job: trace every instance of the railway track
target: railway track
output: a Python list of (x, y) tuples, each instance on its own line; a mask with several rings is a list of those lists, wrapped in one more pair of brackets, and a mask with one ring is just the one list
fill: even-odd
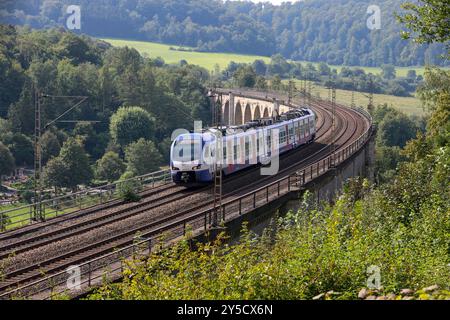
[[(135, 226), (108, 237), (88, 243), (78, 248), (66, 250), (61, 254), (49, 256), (34, 263), (30, 263), (6, 272), (0, 286), (0, 293), (40, 278), (44, 274), (48, 275), (65, 269), (69, 266), (78, 264), (125, 246), (132, 244), (137, 233), (145, 235), (150, 233), (156, 228), (170, 221), (195, 214), (212, 206), (210, 194), (211, 188), (205, 188), (197, 193), (204, 193), (203, 197), (199, 197), (196, 204), (187, 209), (174, 211), (170, 214), (156, 215), (146, 223)], [(2, 248), (0, 259), (7, 259), (14, 254), (18, 255), (35, 250), (54, 242), (64, 240), (111, 224), (120, 222), (140, 214), (153, 213), (157, 209), (163, 210), (167, 205), (188, 200), (191, 195), (185, 190), (168, 194), (153, 202), (146, 202), (131, 206), (103, 216), (95, 217), (68, 227), (57, 228), (29, 239), (13, 242)], [(355, 135), (365, 128), (358, 128), (358, 120), (353, 112), (339, 108), (338, 127), (342, 128), (337, 133), (336, 140), (339, 144), (339, 148), (349, 144)], [(224, 186), (225, 191), (224, 201), (231, 200), (241, 194), (257, 188), (271, 181), (275, 177), (265, 177), (236, 189), (233, 184), (249, 178), (259, 169), (253, 169), (226, 180)], [(303, 166), (313, 163), (329, 154), (328, 146), (313, 144), (302, 149), (303, 153), (309, 152), (310, 156), (283, 168), (277, 178), (283, 175), (288, 175)], [(317, 140), (325, 142), (332, 138), (329, 130), (331, 118), (330, 104), (322, 103), (314, 105), (316, 111), (319, 115)], [(283, 158), (285, 164), (294, 158), (298, 158), (298, 152), (291, 152)]]
[[(42, 223), (38, 223), (9, 231), (0, 233), (0, 244), (11, 239), (15, 239), (24, 235), (37, 232), (43, 229), (74, 219), (89, 215), (112, 208), (116, 208), (122, 205), (128, 205), (122, 200), (116, 199), (107, 202), (101, 205), (97, 205), (92, 207), (66, 214), (49, 220)], [(156, 187), (144, 190), (138, 193), (142, 200), (145, 200), (160, 193), (176, 188), (181, 190), (183, 188), (170, 182)], [(4, 248), (1, 245), (0, 252)]]
[[(94, 215), (91, 219), (77, 223), (72, 223), (67, 227), (57, 227), (45, 232), (35, 234), (35, 236), (11, 242), (5, 242), (5, 240), (17, 238), (18, 233), (0, 237), (0, 243), (2, 246), (0, 249), (0, 260), (5, 259), (14, 254), (18, 254), (65, 238), (89, 231), (101, 226), (122, 220), (135, 215), (184, 198), (190, 192), (182, 187), (171, 184), (160, 188), (142, 193), (144, 201), (136, 204), (130, 204), (123, 208), (98, 216)], [(68, 217), (57, 223), (59, 223), (73, 220), (89, 214), (89, 215), (115, 207), (123, 202), (116, 200), (103, 206), (97, 207), (74, 217)], [(318, 132), (322, 132), (323, 126), (327, 123), (325, 115), (318, 109), (320, 115), (318, 123)], [(29, 235), (42, 229), (42, 226), (37, 226), (32, 230), (28, 229), (25, 234)], [(173, 192), (166, 195), (161, 195), (161, 193), (168, 190), (173, 190)], [(201, 188), (195, 192), (202, 192), (209, 188)], [(45, 226), (56, 224), (50, 222)], [(22, 235), (25, 231), (21, 231), (18, 235)], [(316, 138), (320, 139), (321, 134)], [(236, 178), (234, 177), (228, 181)]]

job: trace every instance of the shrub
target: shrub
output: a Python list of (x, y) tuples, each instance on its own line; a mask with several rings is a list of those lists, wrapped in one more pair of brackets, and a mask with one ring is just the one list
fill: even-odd
[(137, 180), (133, 180), (134, 175), (130, 172), (126, 172), (121, 176), (120, 180), (117, 185), (119, 196), (126, 202), (138, 202), (141, 198), (138, 194), (141, 188), (141, 184)]

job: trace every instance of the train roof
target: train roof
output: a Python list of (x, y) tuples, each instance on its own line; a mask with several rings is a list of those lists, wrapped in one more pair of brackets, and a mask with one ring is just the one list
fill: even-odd
[(202, 131), (214, 133), (220, 130), (223, 136), (236, 133), (234, 131), (240, 130), (245, 131), (252, 128), (259, 128), (271, 126), (279, 123), (300, 118), (306, 117), (314, 114), (311, 109), (305, 108), (301, 108), (299, 109), (291, 110), (276, 117), (267, 117), (254, 120), (241, 125), (229, 126), (223, 126), (216, 128), (207, 128)]
[(246, 131), (252, 128), (257, 128), (270, 127), (280, 123), (301, 118), (312, 115), (314, 115), (313, 111), (308, 108), (298, 108), (284, 113), (277, 117), (268, 117), (262, 118), (248, 122), (242, 125), (228, 126), (221, 126), (217, 128), (212, 127), (208, 128), (204, 128), (201, 132), (191, 132), (181, 136), (199, 134), (210, 133), (214, 135), (218, 130), (221, 131), (222, 136), (226, 136), (235, 134), (238, 130)]

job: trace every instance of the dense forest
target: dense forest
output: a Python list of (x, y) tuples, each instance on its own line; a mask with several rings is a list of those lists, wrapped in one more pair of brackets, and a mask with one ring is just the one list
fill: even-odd
[(126, 0), (122, 1), (108, 0), (103, 1), (71, 0), (5, 0), (0, 6), (0, 20), (4, 23), (27, 25), (36, 28), (64, 26), (68, 16), (65, 11), (67, 5), (80, 4), (82, 12), (82, 23), (81, 32), (89, 35), (107, 37), (147, 40), (192, 47), (200, 51), (231, 52), (271, 56), (276, 53), (281, 53), (285, 58), (340, 65), (378, 66), (385, 64), (404, 66), (431, 64), (443, 65), (450, 62), (439, 57), (445, 52), (444, 44), (420, 45), (401, 39), (400, 33), (401, 27), (396, 23), (395, 12), (402, 13), (401, 0), (381, 0), (376, 2), (381, 10), (381, 29), (372, 31), (367, 28), (366, 22), (370, 15), (367, 11), (368, 6), (374, 4), (369, 0), (310, 0), (276, 6), (269, 4), (255, 4), (251, 2), (211, 0)]
[[(315, 196), (307, 191), (300, 201), (299, 210), (278, 218), (261, 236), (254, 234), (244, 225), (242, 236), (237, 244), (228, 244), (225, 232), (210, 243), (194, 243), (187, 240), (152, 254), (149, 258), (136, 257), (129, 261), (121, 283), (105, 282), (104, 286), (91, 295), (89, 299), (189, 299), (272, 300), (325, 299), (412, 300), (449, 299), (450, 256), (450, 125), (450, 71), (427, 68), (423, 85), (417, 92), (431, 114), (426, 124), (426, 132), (418, 132), (414, 138), (415, 125), (384, 105), (373, 112), (374, 120), (379, 128), (377, 144), (385, 147), (382, 151), (386, 160), (397, 158), (391, 165), (391, 173), (378, 167), (386, 180), (377, 186), (362, 178), (348, 179), (342, 193), (333, 205), (318, 202)], [(431, 6), (416, 8), (415, 14), (407, 17), (407, 24), (414, 31), (419, 33), (418, 39), (446, 40), (450, 38), (448, 27), (438, 16), (430, 13), (438, 9), (442, 2), (430, 0)], [(379, 282), (375, 287), (370, 280), (374, 270), (378, 270)]]
[[(383, 65), (381, 76), (366, 74), (364, 70), (344, 68), (338, 73), (324, 63), (317, 65), (289, 62), (280, 55), (274, 55), (269, 64), (257, 59), (253, 64), (230, 63), (227, 69), (210, 74), (205, 69), (182, 62), (168, 65), (161, 58), (149, 59), (141, 56), (136, 50), (128, 48), (115, 48), (102, 41), (69, 32), (63, 29), (33, 30), (26, 27), (0, 26), (1, 43), (0, 50), (0, 147), (3, 151), (0, 161), (0, 175), (9, 175), (15, 168), (32, 167), (34, 159), (34, 124), (35, 90), (47, 95), (42, 101), (42, 124), (44, 129), (41, 140), (45, 183), (57, 192), (85, 185), (94, 185), (152, 172), (167, 164), (172, 130), (179, 128), (192, 128), (194, 119), (209, 123), (210, 109), (206, 86), (213, 84), (224, 87), (251, 87), (287, 91), (289, 86), (281, 79), (295, 77), (341, 88), (372, 92), (384, 92), (397, 95), (408, 95), (423, 81), (413, 73), (406, 78), (396, 78), (393, 65)], [(388, 179), (400, 158), (399, 149), (423, 127), (421, 119), (411, 119), (391, 108), (375, 114), (380, 123), (380, 131), (378, 175), (380, 182)], [(86, 101), (73, 110), (70, 109), (80, 99), (60, 96), (88, 97)], [(68, 110), (72, 110), (57, 122), (46, 125)], [(24, 191), (20, 200), (30, 201), (31, 194)], [(31, 189), (32, 180), (20, 187), (24, 190)], [(393, 134), (395, 128), (400, 130), (398, 135)]]
[[(398, 154), (403, 159), (395, 164), (386, 182), (377, 186), (362, 178), (350, 179), (334, 205), (317, 202), (316, 196), (308, 192), (300, 199), (299, 210), (275, 218), (269, 228), (260, 236), (244, 227), (240, 240), (231, 244), (224, 231), (216, 240), (204, 244), (186, 240), (168, 248), (153, 252), (149, 257), (138, 254), (127, 262), (122, 283), (105, 282), (89, 299), (148, 300), (168, 299), (231, 300), (368, 299), (375, 300), (448, 299), (450, 295), (449, 285), (450, 271), (450, 146), (450, 71), (427, 70), (420, 95), (433, 113), (427, 124), (427, 131), (406, 142), (396, 140), (398, 130), (387, 130), (377, 138), (386, 144), (399, 143)], [(390, 117), (397, 118), (397, 128), (402, 119), (388, 108), (382, 107), (375, 112), (375, 120), (383, 132)], [(371, 268), (379, 268), (380, 282), (378, 287), (367, 287)]]
[[(279, 7), (239, 2), (199, 1), (80, 1), (85, 13), (83, 33), (141, 38), (195, 46), (203, 50), (237, 50), (251, 52), (258, 47), (268, 55), (280, 50), (285, 57), (274, 55), (269, 65), (257, 61), (251, 65), (232, 64), (224, 71), (210, 76), (206, 70), (184, 63), (168, 65), (161, 59), (147, 59), (131, 48), (115, 48), (102, 41), (54, 28), (35, 30), (28, 27), (0, 24), (0, 178), (10, 175), (14, 168), (33, 165), (34, 91), (47, 95), (42, 98), (42, 120), (44, 131), (41, 140), (46, 188), (61, 191), (123, 179), (157, 170), (167, 159), (171, 132), (177, 128), (192, 128), (193, 119), (210, 120), (210, 109), (206, 89), (208, 81), (216, 81), (224, 85), (286, 90), (280, 78), (297, 76), (316, 81), (334, 80), (339, 87), (357, 83), (366, 92), (373, 80), (380, 90), (392, 89), (396, 80), (403, 86), (418, 86), (418, 94), (429, 112), (426, 119), (411, 118), (385, 105), (371, 110), (377, 129), (376, 181), (372, 183), (362, 178), (349, 179), (334, 204), (320, 203), (307, 191), (301, 200), (300, 210), (275, 219), (271, 227), (259, 236), (244, 228), (240, 241), (231, 245), (223, 232), (214, 242), (203, 244), (185, 240), (143, 258), (138, 255), (125, 263), (123, 283), (105, 283), (87, 299), (354, 299), (380, 296), (384, 299), (444, 299), (450, 297), (450, 97), (450, 71), (427, 67), (423, 80), (412, 73), (406, 79), (395, 79), (392, 64), (409, 65), (428, 61), (450, 39), (450, 32), (440, 16), (419, 17), (422, 24), (409, 17), (412, 27), (425, 41), (438, 39), (443, 44), (427, 49), (400, 40), (400, 26), (386, 24), (391, 34), (363, 35), (364, 19), (360, 27), (348, 16), (363, 4), (362, 15), (368, 1), (308, 1)], [(64, 1), (2, 1), (2, 20), (37, 27), (61, 26)], [(286, 57), (335, 63), (384, 64), (382, 76), (374, 77), (359, 69), (343, 68), (339, 74), (322, 63), (317, 69), (310, 64), (303, 66), (286, 61)], [(382, 285), (376, 289), (367, 289), (368, 267), (379, 267)], [(63, 96), (87, 96), (87, 100), (51, 126), (45, 125), (72, 107), (80, 99)], [(366, 40), (367, 45), (355, 57), (347, 46), (349, 37), (356, 48)], [(381, 1), (385, 10), (391, 11), (399, 1)], [(310, 10), (311, 20), (294, 12)], [(20, 200), (31, 201), (32, 194), (22, 192)], [(283, 44), (306, 43), (285, 50)], [(283, 42), (273, 36), (283, 34), (284, 39), (301, 38)], [(218, 34), (223, 35), (223, 48), (216, 43)], [(413, 289), (407, 294), (399, 294), (408, 288)]]
[[(167, 163), (172, 131), (179, 128), (192, 129), (194, 119), (203, 120), (206, 124), (210, 119), (209, 103), (203, 81), (207, 74), (206, 70), (190, 65), (167, 65), (159, 59), (153, 60), (142, 57), (136, 50), (127, 48), (113, 48), (103, 42), (57, 29), (34, 31), (24, 28), (0, 25), (0, 146), (1, 150), (0, 165), (0, 175), (9, 175), (15, 167), (32, 167), (34, 154), (34, 130), (35, 90), (45, 95), (41, 100), (41, 117), (43, 132), (41, 141), (44, 170), (47, 185), (51, 187), (75, 188), (83, 184), (89, 184), (93, 181), (116, 181), (125, 171), (129, 175), (139, 175), (157, 170), (162, 164)], [(87, 97), (86, 101), (75, 108), (71, 109), (80, 99), (66, 96)], [(60, 120), (47, 127), (51, 121), (64, 114)]]

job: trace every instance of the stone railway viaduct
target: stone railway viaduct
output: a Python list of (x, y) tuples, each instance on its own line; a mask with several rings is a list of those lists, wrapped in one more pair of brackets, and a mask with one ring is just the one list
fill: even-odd
[(282, 100), (278, 100), (274, 98), (270, 99), (273, 101), (266, 101), (237, 94), (232, 92), (226, 93), (222, 93), (222, 103), (221, 107), (222, 115), (222, 124), (227, 126), (230, 125), (240, 125), (256, 119), (265, 118), (279, 115), (290, 110), (289, 104)]
[[(34, 299), (43, 299), (59, 293), (73, 297), (82, 295), (103, 282), (106, 274), (111, 281), (121, 279), (124, 266), (124, 259), (147, 254), (162, 247), (161, 238), (169, 245), (181, 239), (189, 232), (199, 240), (206, 241), (224, 230), (215, 226), (211, 222), (216, 209), (209, 200), (211, 196), (210, 189), (202, 191), (207, 197), (189, 198), (178, 189), (168, 192), (164, 182), (159, 191), (152, 190), (158, 194), (156, 203), (153, 196), (143, 203), (128, 206), (119, 215), (115, 210), (106, 214), (103, 210), (117, 206), (120, 202), (109, 201), (105, 203), (100, 196), (100, 206), (92, 207), (91, 201), (87, 208), (54, 218), (43, 224), (32, 224), (16, 231), (18, 237), (12, 246), (13, 251), (29, 246), (22, 254), (26, 254), (27, 262), (26, 269), (32, 271), (9, 275), (1, 291), (3, 279), (0, 283), (0, 300), (17, 295)], [(297, 159), (306, 162), (299, 168), (294, 167), (276, 177), (242, 190), (237, 194), (232, 194), (244, 181), (236, 181), (228, 189), (233, 191), (226, 194), (219, 212), (231, 238), (238, 238), (243, 221), (249, 221), (249, 227), (256, 231), (261, 230), (272, 220), (275, 212), (298, 208), (301, 198), (307, 189), (318, 203), (335, 199), (347, 179), (358, 176), (372, 178), (375, 149), (374, 135), (377, 129), (372, 126), (370, 116), (361, 110), (348, 110), (340, 115), (355, 120), (343, 132), (341, 144), (334, 154), (330, 152), (328, 135), (314, 147), (304, 159)], [(219, 89), (214, 92), (220, 96), (222, 124), (227, 125), (239, 125), (252, 120), (281, 114), (291, 109), (289, 101), (283, 101), (283, 95), (249, 91)], [(67, 282), (70, 276), (66, 271), (71, 266), (79, 266), (81, 284), (80, 288), (67, 292)], [(138, 178), (142, 187), (147, 181), (149, 190), (155, 187), (153, 174)], [(256, 181), (260, 178), (257, 171), (247, 172), (246, 181)], [(58, 251), (46, 250), (44, 255), (42, 250), (47, 244), (53, 245), (56, 238), (58, 242)], [(48, 231), (46, 240), (39, 231), (42, 226), (49, 227), (53, 224), (58, 227)], [(72, 220), (67, 226), (56, 225), (67, 218)], [(186, 198), (193, 202), (194, 208), (185, 207)], [(19, 240), (23, 231), (30, 235), (28, 239)], [(89, 219), (76, 221), (78, 217), (86, 218), (89, 213)], [(163, 177), (171, 176), (167, 169)], [(322, 131), (330, 131), (329, 124)], [(76, 238), (77, 248), (72, 247)], [(36, 263), (31, 257), (39, 257)], [(109, 215), (110, 222), (104, 219)]]

